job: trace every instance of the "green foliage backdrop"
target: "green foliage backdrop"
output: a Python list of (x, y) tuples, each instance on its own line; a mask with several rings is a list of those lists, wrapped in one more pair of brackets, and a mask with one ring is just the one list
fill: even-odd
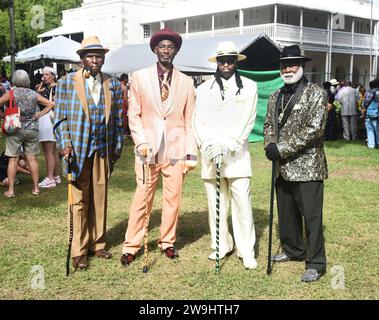
[[(37, 44), (38, 42), (37, 35), (43, 33), (60, 26), (62, 18), (62, 11), (68, 9), (78, 7), (81, 5), (82, 0), (14, 0), (15, 25), (16, 39), (16, 52), (27, 48)], [(9, 54), (10, 33), (8, 8), (9, 4), (9, 0), (0, 0), (0, 59)], [(32, 25), (33, 18), (35, 19), (36, 13), (32, 9), (34, 5), (39, 5), (43, 7), (44, 17), (44, 28), (33, 28)]]

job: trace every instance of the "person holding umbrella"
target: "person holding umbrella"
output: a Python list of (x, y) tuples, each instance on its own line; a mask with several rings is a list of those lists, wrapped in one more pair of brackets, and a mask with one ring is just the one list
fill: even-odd
[[(216, 56), (210, 57), (209, 61), (217, 63), (217, 69), (214, 77), (200, 85), (197, 89), (196, 105), (193, 120), (193, 129), (202, 157), (202, 165), (201, 176), (203, 180), (208, 198), (209, 220), (211, 235), (211, 247), (214, 251), (207, 257), (213, 260), (222, 259), (234, 249), (234, 241), (237, 248), (237, 256), (242, 257), (244, 268), (253, 269), (257, 267), (254, 250), (255, 240), (255, 231), (251, 203), (250, 178), (252, 174), (251, 161), (248, 145), (248, 137), (254, 126), (257, 111), (256, 106), (258, 100), (256, 83), (248, 78), (240, 76), (237, 67), (238, 61), (245, 60), (246, 56), (238, 53), (234, 43), (230, 41), (218, 43)], [(216, 174), (216, 168), (221, 167), (220, 178), (220, 195), (219, 207), (216, 203), (218, 192)], [(228, 228), (228, 209), (231, 204), (231, 211), (234, 240)]]
[[(324, 149), (324, 131), (327, 119), (327, 107), (328, 98), (325, 90), (318, 85), (308, 82), (304, 75), (304, 67), (306, 62), (312, 60), (301, 55), (301, 51), (299, 45), (284, 47), (280, 57), (280, 73), (285, 85), (273, 93), (269, 99), (264, 127), (264, 139), (266, 156), (273, 164), (275, 179), (279, 225), (279, 236), (283, 252), (270, 258), (275, 262), (298, 261), (306, 260), (306, 270), (301, 279), (304, 282), (317, 281), (326, 271), (326, 259), (322, 220), (323, 194), (323, 180), (328, 177), (327, 164)], [(303, 217), (305, 222), (306, 238), (308, 253), (304, 244), (303, 233)]]
[(106, 54), (109, 50), (103, 47), (96, 36), (91, 36), (83, 39), (81, 47), (77, 52), (81, 59), (83, 68), (62, 78), (58, 82), (56, 93), (55, 118), (55, 133), (63, 158), (70, 161), (72, 180), (72, 200), (70, 206), (72, 210), (73, 227), (72, 250), (71, 255), (74, 268), (84, 269), (88, 267), (87, 255), (94, 255), (100, 258), (108, 259), (112, 257), (111, 253), (105, 250), (106, 240), (107, 189), (110, 176), (115, 162), (120, 156), (123, 144), (122, 90), (120, 82), (115, 78), (101, 71)]

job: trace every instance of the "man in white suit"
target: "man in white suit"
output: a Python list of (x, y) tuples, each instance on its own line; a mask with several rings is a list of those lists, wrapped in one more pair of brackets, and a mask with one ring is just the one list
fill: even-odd
[[(233, 238), (228, 229), (227, 217), (230, 201), (234, 239), (237, 249), (237, 255), (242, 258), (245, 268), (252, 269), (256, 268), (257, 264), (254, 256), (255, 232), (251, 203), (250, 186), (250, 178), (252, 174), (250, 154), (248, 147), (248, 137), (254, 125), (256, 116), (257, 86), (255, 82), (239, 75), (236, 69), (237, 62), (247, 58), (243, 55), (238, 53), (233, 42), (229, 41), (219, 43), (216, 56), (208, 59), (212, 62), (217, 62), (217, 70), (214, 78), (205, 82), (197, 88), (197, 97), (193, 120), (193, 130), (202, 155), (202, 167), (201, 176), (204, 181), (208, 199), (210, 229), (211, 233), (211, 249), (216, 250), (216, 179), (215, 164), (222, 163), (221, 169), (220, 222), (219, 247), (221, 259), (233, 251), (234, 245)], [(210, 254), (209, 259), (216, 259), (216, 251)]]

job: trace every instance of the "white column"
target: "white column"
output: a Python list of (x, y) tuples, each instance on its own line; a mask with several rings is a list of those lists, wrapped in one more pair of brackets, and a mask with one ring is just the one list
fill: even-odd
[(278, 12), (276, 11), (278, 11), (277, 4), (275, 4), (274, 7), (274, 39), (276, 42), (277, 38), (277, 16)]
[(189, 20), (190, 19), (186, 18), (186, 35), (188, 38), (189, 28)]
[(329, 69), (329, 54), (328, 51), (325, 55), (325, 80), (323, 81), (327, 81), (331, 79), (331, 75)]
[(160, 27), (162, 30), (165, 26), (164, 21), (160, 21)]
[(375, 43), (374, 50), (374, 62), (373, 73), (373, 77), (377, 77), (378, 59), (378, 29), (379, 25), (377, 21), (375, 24), (374, 31), (375, 29), (374, 38)]
[(300, 9), (300, 44), (304, 43), (303, 42), (303, 9)]
[(373, 35), (374, 32), (373, 27), (373, 0), (371, 0), (371, 6), (370, 27), (370, 67), (369, 78), (370, 82), (372, 80), (373, 68), (372, 58), (373, 48), (373, 40), (374, 42)]
[(354, 54), (351, 54), (350, 61), (349, 76), (349, 80), (352, 81), (353, 79), (353, 74), (354, 58)]
[(212, 23), (211, 34), (212, 38), (214, 35), (214, 31), (215, 21), (215, 17), (213, 13), (212, 16)]
[(355, 27), (355, 18), (353, 18), (352, 21), (352, 41), (351, 45), (353, 49), (354, 47), (354, 43), (355, 33), (355, 29), (354, 31)]
[(329, 77), (331, 77), (332, 63), (332, 47), (333, 29), (333, 13), (330, 13), (329, 30), (329, 52), (328, 67), (328, 71)]
[(239, 22), (240, 34), (243, 34), (244, 18), (243, 11), (241, 8), (239, 11)]

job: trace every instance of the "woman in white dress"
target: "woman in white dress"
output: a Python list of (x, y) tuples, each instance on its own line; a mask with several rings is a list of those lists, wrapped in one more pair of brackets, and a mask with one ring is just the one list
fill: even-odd
[[(56, 142), (53, 131), (53, 124), (52, 119), (54, 110), (52, 110), (44, 116), (39, 119), (39, 141), (41, 144), (44, 152), (46, 165), (47, 175), (39, 184), (39, 187), (44, 188), (53, 188), (61, 182), (60, 176), (58, 174), (59, 159), (56, 149)], [(56, 85), (56, 71), (50, 67), (44, 67), (42, 74), (42, 82), (38, 90), (39, 93), (46, 98), (52, 101), (54, 100)], [(40, 110), (43, 110), (42, 105)]]

